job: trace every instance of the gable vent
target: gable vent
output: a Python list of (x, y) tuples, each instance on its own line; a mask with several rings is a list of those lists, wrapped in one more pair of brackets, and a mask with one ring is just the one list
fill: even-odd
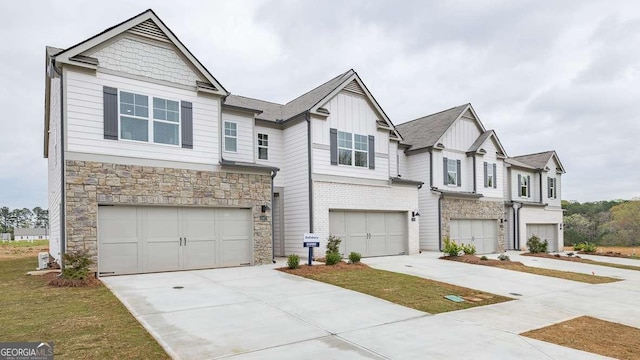
[(128, 32), (134, 34), (142, 36), (156, 40), (164, 42), (171, 42), (169, 38), (165, 34), (151, 19), (149, 19), (141, 23), (128, 30)]
[(473, 114), (469, 108), (463, 115), (463, 116), (468, 118), (475, 119), (474, 115)]
[(344, 91), (345, 90), (362, 95), (364, 95), (364, 92), (357, 82), (358, 81), (354, 80), (348, 84), (344, 87)]

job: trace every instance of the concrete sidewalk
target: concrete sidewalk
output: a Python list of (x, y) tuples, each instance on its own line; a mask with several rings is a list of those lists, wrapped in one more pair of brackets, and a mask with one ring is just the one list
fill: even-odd
[[(434, 316), (366, 295), (273, 270), (274, 266), (251, 267), (111, 277), (101, 279), (172, 356), (177, 359), (206, 359), (221, 358), (244, 359), (297, 359), (311, 357), (361, 359), (402, 359), (425, 358), (453, 359), (466, 358), (493, 359), (596, 359), (602, 357), (556, 345), (520, 337), (514, 329), (503, 329), (493, 323), (501, 323), (505, 315), (497, 305), (481, 307), (496, 320), (486, 318), (482, 321), (471, 321), (456, 313), (473, 314), (467, 311)], [(539, 304), (539, 308), (527, 321), (528, 326), (573, 316)], [(412, 261), (420, 269), (445, 262), (422, 257), (375, 258), (377, 264), (399, 264), (406, 269), (403, 262)], [(515, 283), (525, 281), (503, 270), (499, 270)], [(514, 307), (520, 302), (514, 301), (504, 305)], [(500, 280), (500, 273), (494, 273), (495, 282)], [(554, 287), (559, 290), (563, 283), (554, 283)], [(534, 319), (538, 315), (546, 320)]]

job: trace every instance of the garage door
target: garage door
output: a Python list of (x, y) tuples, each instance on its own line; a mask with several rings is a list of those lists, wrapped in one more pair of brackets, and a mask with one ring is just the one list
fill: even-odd
[(466, 219), (450, 220), (450, 238), (456, 242), (475, 245), (477, 254), (494, 253), (497, 249), (497, 220)]
[(182, 208), (170, 207), (148, 207), (100, 206), (98, 212), (98, 270), (101, 275), (110, 275), (140, 273), (246, 265), (252, 264), (252, 231), (251, 210), (247, 209)]
[(370, 212), (330, 211), (330, 233), (334, 235), (342, 238), (340, 251), (346, 256), (352, 252), (357, 252), (366, 257), (403, 254), (406, 252), (407, 237), (406, 233), (407, 223), (407, 217), (405, 213), (395, 212)]
[(534, 235), (541, 239), (541, 241), (547, 240), (548, 244), (548, 251), (553, 252), (557, 252), (558, 248), (557, 233), (556, 234), (557, 225), (553, 224), (527, 224), (527, 240)]

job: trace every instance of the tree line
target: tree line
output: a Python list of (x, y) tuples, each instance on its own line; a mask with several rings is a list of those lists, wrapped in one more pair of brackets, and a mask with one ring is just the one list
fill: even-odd
[(32, 209), (25, 208), (19, 209), (20, 208), (12, 209), (5, 206), (0, 208), (0, 233), (13, 233), (16, 228), (49, 228), (48, 210), (43, 209), (40, 207), (36, 207)]
[(564, 238), (565, 246), (583, 242), (591, 242), (601, 245), (636, 246), (640, 245), (640, 198), (632, 200), (617, 200), (580, 203), (575, 201), (562, 201), (562, 207), (565, 211), (564, 216)]

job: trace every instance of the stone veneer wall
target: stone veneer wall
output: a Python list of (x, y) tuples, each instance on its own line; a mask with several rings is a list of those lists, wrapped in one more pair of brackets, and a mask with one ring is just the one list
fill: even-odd
[[(272, 254), (271, 229), (271, 213), (261, 214), (261, 205), (268, 204), (271, 208), (271, 178), (269, 174), (262, 175), (225, 172), (215, 172), (141, 166), (82, 161), (66, 161), (66, 227), (68, 251), (86, 251), (95, 258), (97, 254), (97, 216), (99, 204), (192, 206), (252, 208), (253, 218), (254, 264), (271, 264)], [(260, 215), (266, 215), (268, 220), (260, 220)]]
[(442, 201), (441, 217), (442, 225), (442, 235), (443, 239), (450, 236), (450, 231), (449, 222), (453, 219), (477, 219), (496, 220), (497, 224), (497, 229), (498, 245), (497, 251), (502, 252), (506, 250), (505, 239), (505, 226), (498, 221), (504, 218), (504, 202), (500, 201), (486, 201), (470, 199), (452, 198), (445, 197)]

